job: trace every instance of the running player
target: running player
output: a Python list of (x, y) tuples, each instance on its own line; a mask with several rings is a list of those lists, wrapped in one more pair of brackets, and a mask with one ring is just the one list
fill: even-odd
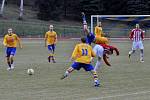
[(16, 48), (18, 43), (19, 45), (19, 47), (22, 48), (22, 45), (21, 45), (19, 37), (14, 33), (13, 32), (11, 27), (10, 29), (9, 27), (8, 32), (4, 37), (3, 42), (3, 44), (6, 48), (6, 55), (8, 66), (7, 70), (15, 69), (14, 68), (14, 57), (16, 53)]
[(54, 30), (53, 32), (53, 25), (51, 25), (49, 26), (49, 30), (50, 31), (46, 32), (45, 37), (45, 47), (48, 47), (49, 54), (48, 58), (48, 62), (51, 62), (51, 58), (54, 64), (55, 63), (56, 63), (54, 55), (55, 51), (55, 48), (57, 40), (57, 34)]

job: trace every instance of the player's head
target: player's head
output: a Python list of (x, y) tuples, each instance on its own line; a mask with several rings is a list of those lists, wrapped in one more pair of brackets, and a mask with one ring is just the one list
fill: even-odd
[(101, 27), (102, 25), (102, 23), (100, 22), (98, 22), (98, 26)]
[(86, 43), (86, 37), (82, 37), (81, 40), (82, 43)]
[(8, 28), (8, 34), (12, 34), (13, 30), (12, 32), (12, 28)]
[(50, 25), (49, 28), (50, 31), (53, 31), (53, 25)]
[(139, 24), (136, 24), (136, 28), (139, 28)]

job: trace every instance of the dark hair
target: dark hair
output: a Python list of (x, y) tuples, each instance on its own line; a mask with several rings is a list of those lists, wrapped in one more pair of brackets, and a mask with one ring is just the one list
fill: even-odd
[(86, 43), (86, 37), (82, 37), (81, 40), (82, 43)]

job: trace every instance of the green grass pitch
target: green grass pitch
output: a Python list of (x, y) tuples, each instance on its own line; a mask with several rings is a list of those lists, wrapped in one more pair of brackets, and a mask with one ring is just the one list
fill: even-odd
[[(111, 44), (115, 45), (119, 48), (120, 52), (120, 56), (116, 57), (115, 55), (110, 56), (110, 61), (112, 65), (111, 67), (107, 67), (103, 62), (101, 69), (98, 73), (101, 81), (101, 87), (97, 88), (93, 87), (93, 80), (90, 74), (82, 70), (73, 72), (69, 77), (63, 80), (60, 80), (61, 75), (62, 75), (67, 67), (72, 64), (68, 60), (71, 55), (73, 49), (75, 45), (78, 41), (76, 40), (59, 41), (56, 47), (56, 59), (57, 63), (53, 64), (47, 62), (47, 48), (44, 47), (44, 40), (23, 40), (23, 49), (17, 49), (17, 54), (15, 60), (16, 60), (15, 64), (16, 66), (13, 71), (6, 71), (7, 66), (4, 59), (5, 55), (4, 54), (4, 49), (1, 45), (0, 50), (0, 60), (1, 58), (0, 65), (0, 100), (149, 100), (150, 98), (150, 56), (149, 52), (150, 46), (149, 41), (144, 41), (145, 49), (145, 62), (141, 63), (138, 61), (139, 57), (138, 55), (133, 55), (129, 61), (128, 56), (128, 51), (130, 50), (131, 44), (129, 41), (112, 41)], [(36, 73), (33, 75), (29, 76), (26, 72), (28, 68), (33, 68)]]

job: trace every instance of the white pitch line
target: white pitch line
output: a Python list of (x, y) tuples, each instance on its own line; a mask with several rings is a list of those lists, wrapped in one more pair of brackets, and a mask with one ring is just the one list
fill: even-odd
[(117, 95), (108, 96), (102, 97), (89, 98), (86, 100), (98, 100), (105, 99), (118, 97), (131, 96), (135, 95), (144, 94), (150, 93), (150, 91), (140, 91), (142, 92), (129, 93), (128, 93)]

